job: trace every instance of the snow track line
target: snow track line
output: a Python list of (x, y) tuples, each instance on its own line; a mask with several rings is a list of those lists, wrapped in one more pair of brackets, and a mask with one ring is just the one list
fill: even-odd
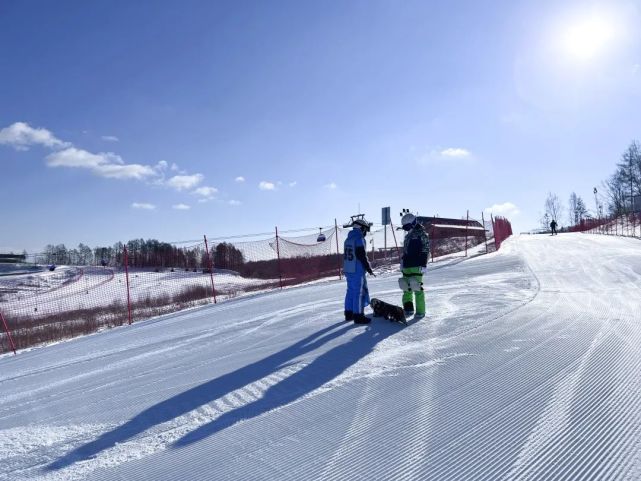
[[(574, 406), (575, 417), (580, 413), (579, 423), (574, 423), (568, 435), (575, 435), (575, 426), (588, 425), (588, 431), (580, 438), (585, 439), (603, 438), (606, 442), (593, 446), (587, 443), (580, 445), (572, 454), (579, 457), (577, 465), (583, 466), (583, 472), (591, 466), (596, 469), (595, 463), (604, 456), (596, 456), (596, 449), (612, 449), (612, 447), (624, 442), (629, 444), (631, 440), (614, 431), (613, 426), (627, 426), (629, 431), (631, 424), (627, 422), (631, 413), (616, 409), (613, 414), (619, 422), (611, 423), (607, 416), (595, 416), (592, 405), (595, 399), (587, 396), (582, 397), (577, 396), (577, 402)], [(612, 351), (618, 346), (614, 346), (603, 354), (608, 356), (599, 364), (596, 373), (600, 375), (590, 377), (586, 390), (592, 393), (605, 391), (610, 393), (602, 395), (609, 400), (623, 387), (630, 384), (630, 375), (623, 379), (617, 379), (608, 374), (617, 371), (613, 363), (629, 365), (638, 371), (641, 364), (638, 353), (628, 351), (626, 361), (631, 361), (631, 357), (635, 358), (633, 363), (622, 363), (620, 359), (614, 357)], [(547, 476), (547, 472), (552, 469), (553, 465), (546, 465), (541, 471), (541, 476)], [(557, 477), (568, 474), (556, 473)], [(618, 387), (614, 385), (615, 380), (619, 382)], [(560, 448), (567, 451), (567, 445)], [(602, 465), (600, 469), (604, 469), (607, 463)], [(580, 477), (576, 479), (591, 479)], [(597, 401), (603, 400), (601, 396)], [(613, 336), (609, 332), (608, 337)], [(594, 418), (594, 422), (589, 422)]]
[(78, 267), (79, 274), (77, 278), (74, 277), (71, 281), (66, 283), (64, 282), (60, 285), (56, 287), (47, 290), (43, 292), (37, 292), (29, 295), (25, 295), (23, 299), (31, 299), (35, 297), (53, 292), (69, 286), (69, 285), (73, 284), (78, 281), (83, 277), (84, 273), (83, 268)]
[[(542, 390), (546, 389), (549, 384), (554, 384), (557, 380), (567, 377), (567, 373), (573, 369), (579, 363), (584, 356), (582, 354), (581, 357), (567, 366), (543, 384), (537, 387), (520, 398), (516, 399), (500, 411), (492, 415), (476, 427), (474, 431), (466, 434), (466, 436), (474, 435), (476, 430), (480, 430), (488, 425), (501, 426), (496, 420), (501, 418), (514, 419), (518, 422), (524, 425), (531, 421), (531, 417), (518, 417), (519, 405), (528, 398), (535, 397)], [(508, 438), (494, 437), (490, 431), (491, 438), (482, 446), (475, 448), (480, 451), (484, 447), (491, 450), (496, 444), (496, 439), (501, 439), (500, 443), (511, 444), (516, 440)], [(485, 477), (477, 479), (495, 479), (501, 473), (493, 472), (491, 468), (489, 471), (483, 470)], [(498, 472), (499, 466), (495, 460), (490, 459), (488, 462)], [(515, 472), (507, 475), (505, 479), (519, 479)], [(474, 475), (476, 480), (478, 473), (467, 473), (463, 472), (456, 475)], [(469, 454), (473, 459), (478, 458), (477, 453)], [(447, 451), (448, 446), (444, 446), (442, 451)], [(457, 440), (457, 445), (464, 444), (459, 440)], [(519, 430), (513, 428), (512, 432), (518, 432)], [(510, 416), (504, 416), (505, 413), (510, 413)], [(448, 451), (449, 455), (456, 454)], [(483, 469), (482, 465), (479, 469)], [(470, 469), (473, 465), (472, 463)]]

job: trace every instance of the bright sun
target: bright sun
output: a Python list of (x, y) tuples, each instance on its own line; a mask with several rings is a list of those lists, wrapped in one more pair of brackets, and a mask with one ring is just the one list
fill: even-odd
[(565, 26), (562, 38), (562, 47), (568, 54), (580, 60), (588, 60), (598, 55), (608, 46), (614, 35), (614, 29), (611, 23), (602, 17), (596, 16), (590, 16)]

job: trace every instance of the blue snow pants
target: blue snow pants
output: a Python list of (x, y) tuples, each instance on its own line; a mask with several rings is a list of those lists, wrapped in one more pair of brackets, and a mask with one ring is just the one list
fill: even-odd
[(347, 284), (347, 290), (345, 300), (345, 311), (350, 311), (356, 314), (364, 314), (364, 309), (370, 302), (369, 292), (365, 275), (365, 272), (358, 272), (356, 273), (345, 273)]

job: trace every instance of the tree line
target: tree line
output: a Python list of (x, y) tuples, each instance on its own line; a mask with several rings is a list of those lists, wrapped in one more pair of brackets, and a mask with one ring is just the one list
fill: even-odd
[(266, 247), (273, 256), (263, 260), (247, 260), (242, 251), (232, 244), (224, 242), (214, 245), (210, 250), (210, 259), (203, 244), (187, 247), (182, 247), (155, 240), (134, 239), (125, 244), (118, 242), (112, 246), (91, 248), (81, 243), (78, 247), (69, 249), (63, 244), (46, 246), (45, 251), (37, 256), (36, 262), (43, 264), (72, 265), (89, 265), (117, 267), (124, 267), (124, 247), (127, 246), (128, 268), (152, 269), (157, 271), (178, 270), (209, 272), (210, 261), (213, 269), (234, 271), (245, 277), (265, 279), (282, 279), (283, 285), (300, 282), (301, 279), (313, 279), (336, 272), (339, 264), (336, 254), (329, 254), (310, 256), (306, 255), (278, 260), (271, 247)]
[(210, 258), (208, 258), (204, 245), (200, 244), (194, 246), (182, 247), (152, 239), (133, 239), (124, 244), (119, 241), (112, 246), (100, 246), (92, 248), (82, 243), (75, 248), (67, 248), (64, 244), (52, 245), (47, 245), (42, 253), (34, 255), (34, 262), (42, 264), (124, 266), (125, 244), (127, 248), (128, 266), (135, 268), (153, 268), (208, 269), (210, 260), (215, 267), (233, 270), (239, 270), (246, 262), (242, 251), (230, 243), (218, 243), (210, 249)]
[[(594, 210), (589, 209), (582, 197), (572, 192), (568, 201), (567, 210), (569, 225), (578, 225), (584, 220), (609, 216), (619, 216), (639, 211), (641, 195), (641, 144), (633, 140), (626, 150), (622, 154), (613, 174), (607, 179), (601, 183), (600, 188), (595, 187), (593, 192), (594, 196)], [(549, 192), (544, 205), (544, 213), (540, 220), (542, 227), (547, 229), (552, 220), (561, 221), (565, 210), (561, 201), (555, 193)]]

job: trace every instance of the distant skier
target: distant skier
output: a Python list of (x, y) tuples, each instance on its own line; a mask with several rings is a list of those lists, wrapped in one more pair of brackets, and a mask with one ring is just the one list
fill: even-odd
[(369, 293), (366, 278), (366, 273), (374, 275), (366, 255), (366, 244), (365, 235), (370, 231), (371, 223), (367, 222), (362, 215), (360, 216), (354, 216), (352, 222), (348, 225), (354, 228), (349, 233), (344, 243), (344, 259), (343, 268), (347, 283), (347, 290), (345, 300), (345, 320), (352, 320), (357, 324), (366, 324), (370, 322), (370, 319), (364, 315), (364, 309), (370, 302)]
[(557, 230), (556, 232), (557, 222), (553, 219), (550, 224), (551, 231), (551, 235), (558, 235)]
[(423, 286), (423, 275), (426, 270), (429, 252), (429, 239), (423, 227), (417, 220), (416, 216), (410, 213), (406, 213), (401, 219), (402, 227), (406, 232), (403, 248), (403, 254), (401, 262), (401, 268), (403, 276), (399, 281), (399, 285), (403, 291), (402, 301), (404, 310), (407, 316), (414, 313), (414, 306), (413, 302), (415, 297), (416, 303), (416, 313), (415, 318), (421, 318), (425, 316), (425, 296)]

